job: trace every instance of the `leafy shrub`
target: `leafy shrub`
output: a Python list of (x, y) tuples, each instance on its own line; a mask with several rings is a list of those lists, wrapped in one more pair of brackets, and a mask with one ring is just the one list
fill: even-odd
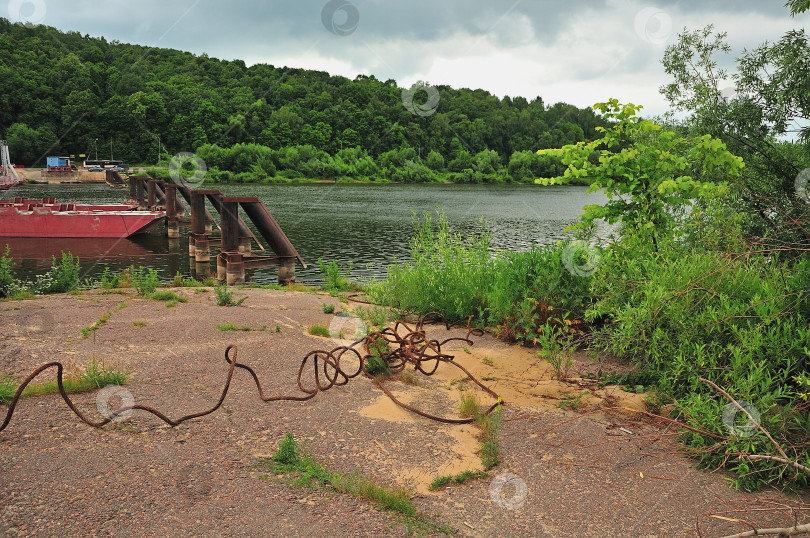
[[(318, 261), (321, 271), (324, 275), (325, 285), (325, 290), (332, 292), (346, 291), (352, 288), (349, 281), (343, 274), (343, 268), (334, 260), (333, 260), (327, 264), (320, 257)], [(346, 272), (350, 274), (352, 267), (351, 262), (346, 268)]]
[(150, 296), (155, 290), (159, 283), (159, 278), (156, 270), (152, 268), (145, 268), (140, 266), (136, 269), (133, 265), (130, 268), (129, 274), (131, 286), (136, 289), (139, 296)]
[(591, 303), (591, 293), (589, 289), (590, 278), (573, 274), (563, 264), (563, 254), (566, 244), (562, 243), (555, 246), (537, 247), (525, 252), (510, 252), (500, 254), (494, 262), (493, 277), (485, 298), (487, 322), (499, 328), (499, 334), (509, 340), (536, 344), (543, 326), (551, 321), (553, 325), (564, 329), (569, 326), (564, 323), (567, 315), (578, 317), (584, 316), (586, 306)]
[(79, 258), (75, 257), (69, 253), (62, 252), (61, 259), (57, 260), (56, 256), (52, 256), (52, 265), (50, 270), (44, 275), (38, 278), (31, 288), (37, 293), (62, 293), (77, 289), (79, 282)]
[(109, 267), (105, 267), (105, 268), (100, 278), (99, 284), (105, 289), (114, 289), (118, 287), (121, 277), (118, 275), (111, 276)]
[(402, 310), (410, 310), (420, 314), (438, 310), (452, 321), (465, 320), (470, 316), (480, 315), (483, 311), (484, 295), (489, 286), (494, 264), (489, 251), (489, 233), (483, 233), (478, 238), (465, 239), (450, 231), (446, 218), (442, 213), (438, 213), (438, 224), (434, 226), (429, 213), (425, 213), (422, 221), (414, 220), (415, 233), (411, 241), (412, 262), (393, 264), (389, 267), (385, 281), (370, 286), (368, 292), (374, 301), (392, 306)]
[(6, 244), (5, 253), (0, 256), (0, 297), (7, 297), (9, 294), (9, 290), (14, 280), (14, 276), (12, 270), (14, 264), (12, 259), (9, 255), (10, 251), (10, 247)]
[[(807, 259), (789, 268), (776, 258), (753, 254), (742, 258), (715, 252), (680, 253), (676, 256), (639, 256), (637, 252), (626, 252), (617, 247), (603, 258), (591, 286), (597, 300), (587, 315), (592, 318), (610, 318), (597, 342), (601, 349), (632, 360), (639, 368), (655, 375), (660, 393), (675, 398), (676, 405), (692, 426), (725, 436), (730, 432), (723, 420), (723, 409), (729, 404), (699, 379), (703, 376), (725, 389), (734, 399), (750, 402), (761, 414), (761, 422), (783, 446), (796, 448), (800, 460), (808, 460), (808, 389), (800, 380), (810, 353), (810, 320), (806, 316), (807, 276), (789, 277), (810, 270)], [(751, 437), (734, 437), (720, 449), (715, 439), (692, 432), (681, 439), (697, 455), (703, 467), (725, 466), (738, 475), (734, 485), (747, 490), (757, 489), (776, 477), (795, 487), (807, 484), (807, 476), (769, 462), (752, 462), (727, 456), (728, 452), (769, 453), (773, 449), (765, 436), (755, 431)]]
[(390, 369), (385, 360), (376, 355), (369, 355), (366, 359), (364, 371), (373, 377), (387, 377), (391, 375)]
[(216, 297), (218, 307), (219, 306), (239, 306), (248, 298), (246, 296), (238, 300), (234, 300), (232, 292), (228, 290), (227, 286), (214, 286)]

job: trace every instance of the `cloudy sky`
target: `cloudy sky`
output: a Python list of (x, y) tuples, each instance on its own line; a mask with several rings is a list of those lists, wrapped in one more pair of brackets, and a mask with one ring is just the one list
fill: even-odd
[(317, 69), (353, 78), (358, 74), (372, 74), (382, 80), (393, 78), (403, 87), (417, 80), (460, 87), (483, 88), (499, 96), (542, 97), (547, 104), (563, 101), (585, 107), (609, 97), (645, 105), (646, 113), (657, 114), (668, 109), (657, 89), (668, 80), (659, 63), (664, 51), (684, 28), (697, 29), (711, 23), (726, 32), (734, 53), (780, 37), (787, 29), (807, 27), (809, 14), (791, 18), (782, 0), (661, 0), (547, 0), (413, 0), (396, 2), (388, 0), (115, 0), (105, 1), (9, 0), (7, 18), (38, 23), (128, 43), (173, 48), (226, 59)]

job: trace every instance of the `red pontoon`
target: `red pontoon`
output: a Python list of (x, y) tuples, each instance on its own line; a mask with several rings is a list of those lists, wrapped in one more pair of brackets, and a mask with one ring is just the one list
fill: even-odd
[(12, 201), (0, 199), (0, 237), (82, 238), (124, 238), (144, 231), (164, 218), (165, 214), (160, 211), (136, 211), (133, 204), (91, 204), (57, 203), (52, 197), (41, 200), (30, 200), (26, 198), (17, 198)]

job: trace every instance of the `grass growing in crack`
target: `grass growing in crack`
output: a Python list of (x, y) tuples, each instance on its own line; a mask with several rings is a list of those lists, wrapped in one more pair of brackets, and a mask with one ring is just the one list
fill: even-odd
[(481, 414), (480, 407), (480, 403), (478, 400), (476, 395), (471, 391), (462, 391), (461, 398), (459, 405), (459, 411), (462, 416), (468, 417), (472, 417), (477, 421)]
[(574, 410), (578, 410), (581, 404), (581, 399), (591, 393), (587, 390), (574, 397), (567, 393), (562, 394), (566, 399), (560, 402), (557, 406), (561, 409), (571, 406), (569, 407)]
[(481, 471), (466, 470), (456, 475), (443, 475), (435, 477), (429, 486), (429, 490), (436, 490), (451, 483), (462, 484), (469, 480), (488, 477), (487, 472)]
[(96, 330), (108, 322), (111, 314), (109, 311), (100, 317), (94, 324), (88, 327), (84, 327), (80, 329), (81, 334), (83, 339), (87, 339), (90, 333)]
[(310, 335), (329, 337), (330, 335), (328, 328), (322, 325), (317, 324), (309, 326), (308, 331)]
[(485, 416), (481, 416), (476, 422), (482, 427), (482, 441), (480, 449), (480, 457), (484, 469), (488, 470), (496, 466), (500, 463), (500, 449), (497, 437), (501, 424), (501, 416), (500, 405), (493, 412)]
[(251, 331), (252, 329), (246, 326), (240, 327), (232, 323), (227, 323), (223, 325), (218, 325), (217, 328), (221, 331)]
[[(63, 385), (67, 393), (85, 392), (111, 385), (122, 385), (131, 374), (118, 367), (108, 367), (103, 361), (93, 357), (81, 373), (68, 373), (63, 376)], [(23, 390), (22, 397), (26, 397), (47, 394), (53, 394), (58, 392), (58, 385), (55, 380), (39, 383), (31, 383)], [(19, 383), (11, 378), (1, 378), (0, 383), (0, 404), (4, 404), (10, 401), (18, 389)]]
[(135, 320), (137, 321), (133, 321), (133, 326), (138, 327), (145, 327), (147, 326), (147, 322), (142, 320)]
[(369, 500), (382, 509), (400, 515), (409, 532), (420, 531), (437, 531), (449, 535), (452, 531), (448, 526), (439, 526), (429, 521), (418, 513), (407, 490), (378, 484), (372, 480), (357, 473), (342, 474), (334, 472), (324, 465), (318, 462), (298, 445), (298, 443), (289, 432), (281, 441), (278, 449), (273, 458), (260, 460), (256, 463), (256, 467), (267, 470), (278, 476), (284, 476), (288, 482), (298, 486), (313, 488), (323, 488), (330, 487), (339, 492)]
[(410, 372), (403, 371), (396, 377), (401, 381), (406, 384), (414, 386), (419, 386), (418, 380), (416, 376)]
[(494, 359), (491, 357), (485, 357), (481, 359), (481, 361), (482, 363), (489, 366), (493, 366), (494, 364)]
[(482, 414), (480, 402), (474, 392), (470, 391), (463, 391), (459, 405), (459, 411), (462, 416), (472, 417), (475, 423), (478, 424), (482, 431), (481, 443), (479, 449), (479, 453), (484, 470), (489, 470), (500, 463), (499, 443), (497, 438), (501, 423), (500, 404), (490, 414)]

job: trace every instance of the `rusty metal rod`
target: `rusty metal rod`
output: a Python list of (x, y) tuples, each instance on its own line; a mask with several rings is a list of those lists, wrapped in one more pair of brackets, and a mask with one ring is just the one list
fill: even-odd
[[(155, 416), (171, 426), (176, 426), (188, 420), (205, 416), (217, 410), (225, 400), (236, 368), (247, 371), (255, 382), (259, 396), (264, 402), (277, 401), (305, 401), (311, 399), (319, 392), (347, 384), (349, 380), (361, 374), (370, 379), (396, 404), (423, 417), (439, 422), (455, 424), (472, 423), (473, 418), (462, 419), (438, 417), (397, 400), (385, 386), (384, 379), (376, 378), (367, 371), (366, 366), (371, 357), (370, 348), (380, 337), (389, 343), (389, 350), (382, 353), (380, 358), (387, 364), (391, 372), (398, 373), (408, 365), (426, 375), (433, 375), (441, 364), (452, 364), (460, 369), (474, 382), (497, 401), (484, 414), (492, 413), (504, 403), (496, 393), (484, 385), (462, 366), (453, 361), (454, 357), (441, 351), (441, 347), (450, 341), (459, 341), (472, 346), (471, 336), (482, 336), (482, 331), (470, 327), (468, 322), (466, 336), (447, 339), (441, 342), (428, 339), (423, 326), (432, 319), (443, 322), (448, 330), (452, 327), (440, 314), (434, 312), (421, 317), (414, 328), (402, 321), (398, 321), (394, 327), (375, 332), (357, 340), (348, 346), (339, 346), (330, 351), (320, 350), (311, 351), (303, 358), (298, 371), (297, 384), (302, 395), (287, 395), (265, 396), (258, 375), (251, 367), (237, 362), (238, 347), (230, 344), (225, 351), (225, 360), (229, 366), (225, 382), (219, 400), (212, 408), (173, 419), (152, 407), (139, 404), (122, 407), (100, 421), (94, 421), (81, 412), (69, 397), (63, 386), (63, 365), (57, 361), (40, 366), (23, 381), (8, 404), (6, 416), (0, 427), (0, 432), (6, 429), (25, 388), (41, 373), (52, 368), (56, 368), (59, 393), (70, 409), (85, 423), (95, 428), (102, 427), (124, 413), (133, 410), (142, 410)], [(310, 360), (314, 369), (314, 385), (304, 386), (303, 378), (304, 370)], [(341, 361), (347, 353), (358, 364), (347, 371), (341, 367)], [(356, 348), (361, 345), (366, 352), (363, 356)], [(399, 346), (390, 350), (390, 343)]]

